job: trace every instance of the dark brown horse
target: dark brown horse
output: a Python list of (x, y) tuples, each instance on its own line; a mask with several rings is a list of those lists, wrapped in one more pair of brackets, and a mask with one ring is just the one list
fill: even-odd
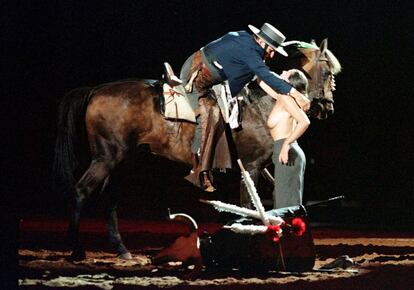
[[(85, 253), (79, 239), (79, 227), (81, 212), (86, 200), (95, 190), (104, 190), (112, 170), (135, 148), (141, 144), (148, 144), (152, 152), (163, 156), (169, 159), (191, 165), (190, 147), (193, 137), (195, 127), (193, 123), (167, 120), (159, 112), (159, 83), (146, 80), (129, 80), (106, 84), (93, 88), (82, 88), (71, 91), (62, 100), (59, 111), (58, 135), (55, 152), (55, 168), (74, 194), (74, 201), (70, 219), (69, 234), (72, 250), (71, 258), (77, 260), (85, 258)], [(237, 154), (253, 177), (257, 178), (258, 172), (268, 164), (272, 154), (273, 141), (266, 127), (266, 121), (274, 102), (269, 96), (263, 96), (255, 90), (244, 91), (245, 99), (242, 130), (232, 133)], [(310, 83), (310, 96), (314, 99), (311, 114), (317, 118), (323, 118), (333, 110), (332, 87), (331, 77), (340, 70), (340, 66), (333, 54), (326, 49), (326, 40), (319, 48), (312, 44), (296, 43), (287, 48), (292, 55), (290, 68), (295, 67), (301, 69), (308, 75)], [(121, 258), (132, 258), (124, 245), (119, 232), (116, 211), (116, 200), (108, 209), (108, 226), (110, 241)], [(248, 203), (242, 191), (242, 203)]]

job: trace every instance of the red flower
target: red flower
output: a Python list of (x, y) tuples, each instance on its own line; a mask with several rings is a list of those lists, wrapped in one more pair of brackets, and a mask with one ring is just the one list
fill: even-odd
[(280, 233), (281, 235), (281, 230), (280, 226), (276, 225), (268, 225), (268, 227), (266, 233), (271, 237), (274, 242), (278, 242), (279, 241)]
[(292, 221), (292, 225), (291, 230), (290, 232), (298, 236), (300, 236), (304, 233), (306, 229), (306, 225), (304, 221), (300, 218), (294, 218)]

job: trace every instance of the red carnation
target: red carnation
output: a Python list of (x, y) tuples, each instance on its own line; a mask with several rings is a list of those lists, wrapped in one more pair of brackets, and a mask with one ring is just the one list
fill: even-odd
[(280, 226), (276, 225), (268, 225), (267, 231), (266, 233), (271, 237), (274, 242), (278, 242), (279, 241), (280, 233), (281, 235), (281, 230)]
[(298, 236), (300, 236), (304, 233), (306, 229), (306, 225), (304, 221), (300, 218), (295, 218), (292, 220), (292, 224), (291, 233), (292, 233)]

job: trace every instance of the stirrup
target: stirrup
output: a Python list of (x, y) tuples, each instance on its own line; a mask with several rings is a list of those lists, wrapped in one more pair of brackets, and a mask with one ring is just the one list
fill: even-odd
[(169, 63), (168, 62), (164, 62), (164, 81), (172, 87), (174, 87), (182, 84), (182, 82), (174, 73)]

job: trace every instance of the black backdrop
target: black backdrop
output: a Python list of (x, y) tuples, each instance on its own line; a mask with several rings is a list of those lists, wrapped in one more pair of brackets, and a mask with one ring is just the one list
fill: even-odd
[[(385, 216), (390, 208), (406, 211), (413, 202), (414, 187), (411, 166), (413, 154), (412, 111), (413, 81), (411, 72), (413, 39), (413, 4), (408, 1), (154, 1), (10, 1), (2, 4), (2, 39), (1, 56), (4, 73), (2, 79), (2, 135), (2, 176), (7, 179), (2, 183), (3, 207), (13, 201), (19, 216), (32, 215), (64, 215), (66, 197), (52, 187), (53, 179), (51, 175), (58, 99), (72, 88), (134, 77), (160, 78), (163, 61), (168, 61), (177, 72), (188, 55), (208, 42), (229, 31), (247, 29), (248, 23), (260, 27), (264, 21), (275, 25), (291, 40), (295, 39), (308, 41), (312, 38), (318, 42), (327, 37), (331, 49), (343, 64), (343, 71), (337, 78), (334, 116), (325, 121), (313, 121), (311, 127), (300, 141), (308, 158), (305, 200), (318, 200), (341, 194), (367, 207), (383, 210)], [(139, 213), (151, 217), (151, 212), (164, 210), (165, 206), (194, 208), (193, 197), (200, 194), (180, 178), (187, 172), (187, 168), (157, 157), (139, 154), (115, 178), (124, 196), (123, 214), (133, 216)], [(236, 174), (229, 173), (229, 181), (223, 183), (226, 198), (237, 197)]]

